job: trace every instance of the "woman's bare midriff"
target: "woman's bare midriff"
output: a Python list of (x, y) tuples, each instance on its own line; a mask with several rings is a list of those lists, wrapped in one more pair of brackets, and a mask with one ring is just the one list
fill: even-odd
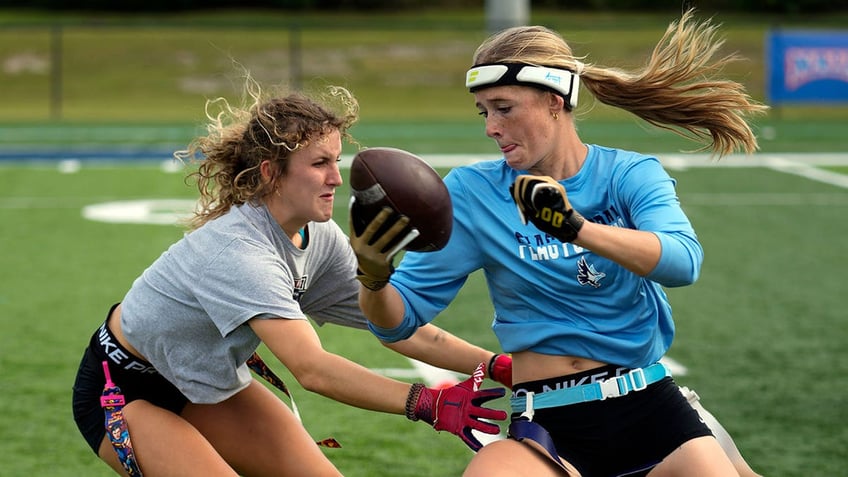
[(523, 351), (512, 354), (513, 362), (513, 383), (517, 383), (547, 379), (581, 372), (604, 366), (608, 363), (572, 356), (559, 356), (543, 354), (530, 351)]
[(107, 321), (107, 325), (119, 343), (128, 351), (137, 357), (146, 360), (144, 356), (127, 341), (123, 333), (120, 320), (121, 314), (121, 305), (118, 305), (112, 312)]

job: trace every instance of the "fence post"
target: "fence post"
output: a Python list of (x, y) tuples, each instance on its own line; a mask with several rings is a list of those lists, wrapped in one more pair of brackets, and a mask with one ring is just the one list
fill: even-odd
[(530, 8), (530, 0), (486, 0), (485, 5), (486, 22), (489, 33), (493, 33), (511, 27), (526, 25), (528, 21)]

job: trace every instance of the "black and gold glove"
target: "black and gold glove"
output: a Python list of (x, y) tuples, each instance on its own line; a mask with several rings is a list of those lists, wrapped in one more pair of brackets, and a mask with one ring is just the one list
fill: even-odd
[(526, 224), (528, 220), (542, 231), (564, 242), (570, 242), (576, 239), (579, 231), (583, 226), (584, 218), (572, 208), (568, 200), (565, 188), (559, 183), (549, 176), (520, 175), (510, 187), (512, 197), (517, 206), (522, 222)]
[(385, 207), (374, 218), (360, 235), (356, 234), (353, 224), (352, 216), (349, 215), (349, 233), (350, 243), (356, 255), (358, 264), (357, 273), (357, 279), (368, 289), (377, 291), (386, 286), (392, 273), (394, 272), (393, 259), (396, 254), (419, 235), (418, 230), (414, 228), (395, 244), (396, 240), (409, 224), (409, 217), (401, 216), (389, 227), (385, 229), (384, 225), (394, 212), (391, 208)]

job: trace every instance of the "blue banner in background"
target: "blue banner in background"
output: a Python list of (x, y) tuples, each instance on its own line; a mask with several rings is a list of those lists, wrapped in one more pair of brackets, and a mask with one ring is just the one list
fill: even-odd
[(841, 103), (848, 102), (848, 32), (832, 31), (778, 31), (768, 33), (766, 58), (767, 64), (767, 88), (768, 102), (772, 104), (791, 102)]

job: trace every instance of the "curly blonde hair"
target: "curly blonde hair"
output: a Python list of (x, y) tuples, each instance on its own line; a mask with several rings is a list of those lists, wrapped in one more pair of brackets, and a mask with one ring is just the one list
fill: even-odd
[(585, 88), (601, 102), (630, 112), (651, 124), (704, 144), (698, 151), (710, 149), (721, 157), (739, 149), (752, 154), (758, 147), (757, 140), (747, 120), (751, 116), (763, 113), (769, 108), (752, 100), (741, 83), (716, 77), (724, 66), (741, 58), (735, 55), (713, 59), (725, 41), (716, 39), (716, 26), (707, 21), (694, 22), (694, 11), (690, 9), (679, 20), (670, 24), (645, 65), (637, 71), (633, 71), (582, 63), (582, 59), (574, 56), (571, 48), (559, 34), (543, 26), (526, 26), (510, 28), (493, 35), (477, 48), (473, 58), (473, 65), (496, 63), (520, 63), (566, 69), (578, 73)]
[[(196, 170), (188, 174), (186, 181), (195, 181), (200, 194), (199, 204), (187, 225), (191, 231), (224, 214), (233, 206), (247, 202), (258, 203), (274, 190), (276, 179), (286, 174), (290, 154), (336, 129), (351, 143), (356, 143), (347, 131), (358, 119), (358, 102), (347, 89), (331, 85), (320, 101), (298, 92), (280, 96), (265, 97), (259, 84), (247, 75), (244, 96), (249, 99), (249, 105), (241, 108), (232, 107), (225, 98), (217, 98), (206, 102), (206, 116), (210, 122), (206, 125), (207, 135), (194, 138), (186, 149), (173, 153), (177, 159), (199, 164)], [(266, 160), (271, 160), (273, 175), (270, 181), (263, 181), (259, 165)]]

